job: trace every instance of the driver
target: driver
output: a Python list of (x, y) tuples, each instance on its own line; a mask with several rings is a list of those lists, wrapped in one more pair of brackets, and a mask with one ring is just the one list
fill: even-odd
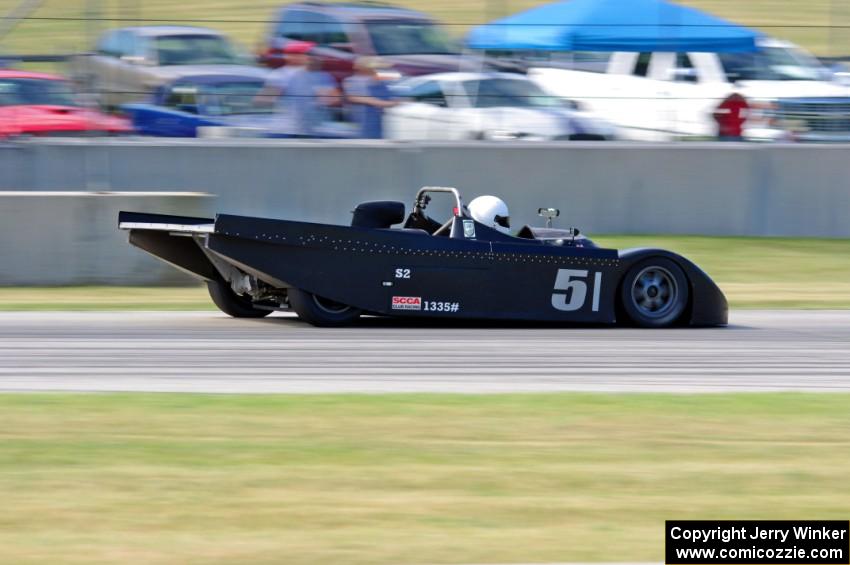
[(497, 197), (489, 195), (484, 195), (474, 199), (468, 204), (467, 208), (472, 218), (476, 221), (488, 227), (492, 228), (509, 235), (510, 229), (509, 210), (504, 201)]

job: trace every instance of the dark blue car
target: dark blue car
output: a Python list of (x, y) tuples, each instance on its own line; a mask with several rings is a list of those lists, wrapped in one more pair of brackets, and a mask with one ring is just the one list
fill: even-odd
[(254, 72), (242, 74), (193, 75), (180, 78), (159, 88), (149, 102), (123, 105), (122, 109), (132, 121), (135, 131), (144, 135), (174, 137), (197, 137), (199, 127), (220, 126), (256, 130), (256, 136), (268, 136), (273, 129), (273, 107), (257, 103), (257, 96), (264, 87), (265, 81), (263, 74)]
[[(258, 101), (258, 96), (264, 88), (266, 71), (252, 68), (250, 73), (238, 74), (217, 74), (184, 76), (159, 88), (148, 103), (127, 104), (120, 107), (130, 119), (136, 132), (143, 135), (173, 137), (198, 137), (199, 128), (212, 126), (238, 128), (245, 137), (261, 137), (284, 138), (293, 136), (275, 126), (280, 122), (274, 115), (274, 104)], [(312, 137), (334, 139), (356, 137), (357, 130), (353, 124), (333, 120), (316, 128), (317, 132)]]

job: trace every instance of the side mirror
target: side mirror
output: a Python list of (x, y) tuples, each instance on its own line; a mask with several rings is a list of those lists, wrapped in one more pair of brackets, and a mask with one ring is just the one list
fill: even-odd
[(552, 220), (560, 215), (560, 210), (555, 208), (538, 208), (538, 215), (546, 219), (546, 227), (551, 229), (552, 225)]

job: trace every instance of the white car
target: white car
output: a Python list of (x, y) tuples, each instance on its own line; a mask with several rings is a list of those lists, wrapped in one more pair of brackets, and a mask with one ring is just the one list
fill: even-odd
[(384, 138), (404, 140), (603, 140), (616, 138), (614, 126), (591, 114), (578, 110), (575, 103), (547, 94), (537, 85), (522, 75), (503, 73), (475, 73), (456, 72), (425, 75), (403, 80), (392, 86), (393, 94), (406, 101), (385, 111), (383, 120)]
[(615, 52), (604, 55), (608, 61), (602, 73), (562, 68), (530, 68), (528, 76), (549, 94), (576, 100), (587, 108), (617, 124), (622, 137), (631, 140), (658, 141), (713, 138), (717, 132), (717, 124), (713, 116), (719, 105), (735, 92), (751, 103), (742, 137), (751, 140), (850, 141), (850, 89), (833, 80), (832, 74), (813, 57), (790, 43), (762, 37), (757, 43), (758, 49), (755, 53), (671, 52)]

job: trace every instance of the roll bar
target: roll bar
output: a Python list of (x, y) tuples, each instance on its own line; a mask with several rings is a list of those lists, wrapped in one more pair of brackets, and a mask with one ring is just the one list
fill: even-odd
[(430, 197), (426, 194), (430, 192), (439, 193), (448, 193), (453, 195), (456, 203), (455, 210), (455, 216), (464, 216), (464, 206), (461, 195), (457, 189), (452, 187), (430, 186), (424, 186), (417, 191), (414, 207), (414, 213), (421, 213), (427, 206), (430, 201)]

